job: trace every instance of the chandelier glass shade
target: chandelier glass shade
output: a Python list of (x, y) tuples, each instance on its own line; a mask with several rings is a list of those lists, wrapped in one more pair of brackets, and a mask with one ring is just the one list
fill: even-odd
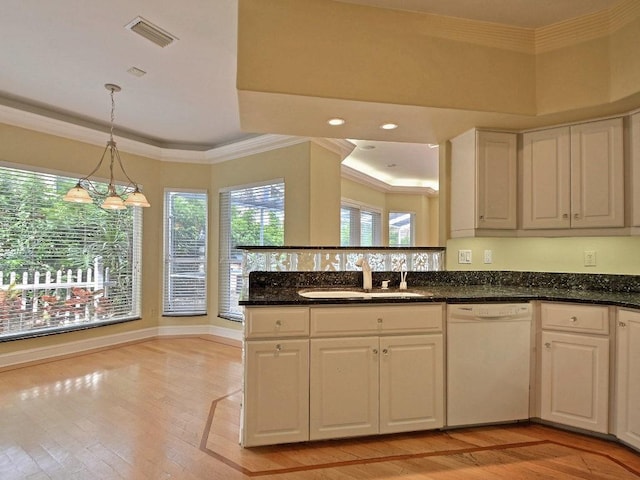
[[(86, 176), (79, 179), (76, 185), (67, 192), (63, 199), (68, 202), (89, 204), (94, 202), (91, 194), (98, 198), (103, 198), (101, 208), (108, 210), (122, 210), (129, 206), (149, 207), (150, 205), (145, 196), (140, 190), (139, 185), (131, 179), (124, 168), (120, 155), (113, 137), (115, 103), (113, 94), (122, 90), (118, 85), (106, 84), (105, 88), (110, 91), (111, 102), (110, 133), (110, 138), (96, 167)], [(106, 157), (109, 161), (110, 175), (106, 190), (101, 191), (90, 178), (100, 169)], [(116, 188), (114, 177), (114, 168), (117, 164), (129, 184), (125, 186)]]

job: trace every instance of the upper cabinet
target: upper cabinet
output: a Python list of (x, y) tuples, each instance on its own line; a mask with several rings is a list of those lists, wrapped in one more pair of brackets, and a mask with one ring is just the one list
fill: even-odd
[(570, 165), (570, 127), (563, 127), (523, 134), (523, 177), (522, 192), (523, 204), (522, 225), (523, 229), (542, 228), (570, 228), (571, 224)]
[(631, 189), (631, 227), (640, 227), (640, 112), (630, 116), (629, 129), (629, 159), (631, 174), (631, 180), (632, 184)]
[(623, 118), (617, 118), (528, 133), (523, 134), (522, 185), (522, 229), (532, 229), (607, 228), (624, 226), (624, 175)]
[(452, 145), (451, 158), (451, 237), (497, 234), (501, 231), (515, 230), (517, 222), (516, 195), (517, 181), (516, 171), (517, 159), (517, 135), (513, 133), (484, 131), (473, 129), (451, 140)]
[(640, 233), (640, 111), (626, 116), (522, 133), (497, 132), (473, 129), (451, 140), (451, 237), (494, 236), (538, 236), (615, 235)]

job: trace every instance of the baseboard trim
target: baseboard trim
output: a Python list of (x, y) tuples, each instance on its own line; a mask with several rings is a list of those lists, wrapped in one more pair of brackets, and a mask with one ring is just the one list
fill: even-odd
[(236, 346), (241, 345), (242, 339), (242, 332), (238, 330), (208, 325), (199, 326), (165, 326), (149, 328), (128, 332), (106, 335), (90, 339), (66, 342), (51, 346), (28, 349), (16, 352), (0, 354), (0, 372), (2, 371), (60, 359), (71, 356), (89, 353), (91, 352), (160, 337), (211, 336), (220, 339), (221, 343), (225, 343)]

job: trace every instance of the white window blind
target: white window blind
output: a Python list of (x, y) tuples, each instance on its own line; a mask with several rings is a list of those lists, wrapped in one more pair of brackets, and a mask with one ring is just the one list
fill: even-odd
[(414, 220), (415, 214), (407, 212), (389, 212), (389, 246), (414, 246)]
[(263, 185), (238, 187), (220, 192), (220, 257), (219, 280), (219, 316), (234, 320), (242, 320), (243, 313), (238, 301), (244, 286), (242, 274), (242, 252), (237, 246), (284, 246), (284, 210), (285, 186), (282, 181), (274, 181)]
[(192, 315), (207, 314), (207, 258), (208, 202), (207, 193), (201, 192), (171, 191), (165, 192), (164, 213), (164, 271), (163, 294), (163, 315)]
[(341, 207), (341, 246), (379, 246), (381, 243), (381, 213), (372, 209), (343, 203)]
[(87, 205), (69, 203), (62, 200), (64, 194), (78, 179), (0, 166), (0, 338), (19, 338), (138, 318), (140, 314), (140, 273), (142, 214), (139, 207), (118, 211), (105, 211), (95, 204)]

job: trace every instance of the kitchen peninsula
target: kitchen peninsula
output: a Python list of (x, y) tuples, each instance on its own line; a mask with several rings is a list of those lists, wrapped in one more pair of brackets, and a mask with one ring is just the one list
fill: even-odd
[[(245, 337), (245, 395), (243, 403), (242, 445), (249, 446), (448, 427), (446, 412), (446, 358), (447, 304), (532, 304), (533, 320), (531, 330), (529, 419), (608, 437), (640, 450), (640, 277), (629, 275), (603, 275), (498, 271), (452, 271), (408, 272), (408, 291), (419, 295), (395, 298), (401, 276), (398, 272), (372, 272), (374, 291), (379, 291), (383, 280), (389, 280), (389, 295), (381, 297), (335, 298), (305, 298), (299, 293), (310, 290), (356, 290), (363, 284), (360, 272), (250, 272), (248, 292), (241, 302), (246, 308)], [(353, 372), (359, 367), (357, 351), (369, 352), (367, 378), (355, 374), (350, 380), (354, 393), (371, 387), (358, 411), (370, 410), (376, 414), (364, 429), (353, 428), (348, 417), (351, 405), (332, 405), (332, 392), (321, 388), (328, 380), (327, 368)], [(387, 422), (383, 413), (390, 408), (384, 402), (402, 403), (408, 415), (397, 422)], [(408, 361), (385, 367), (384, 361), (393, 355), (393, 348), (402, 349)], [(395, 388), (400, 371), (406, 376), (409, 395), (399, 394)], [(334, 358), (319, 354), (326, 345), (332, 345)], [(329, 415), (335, 425), (326, 426), (322, 420)], [(406, 400), (424, 395), (417, 404)]]

